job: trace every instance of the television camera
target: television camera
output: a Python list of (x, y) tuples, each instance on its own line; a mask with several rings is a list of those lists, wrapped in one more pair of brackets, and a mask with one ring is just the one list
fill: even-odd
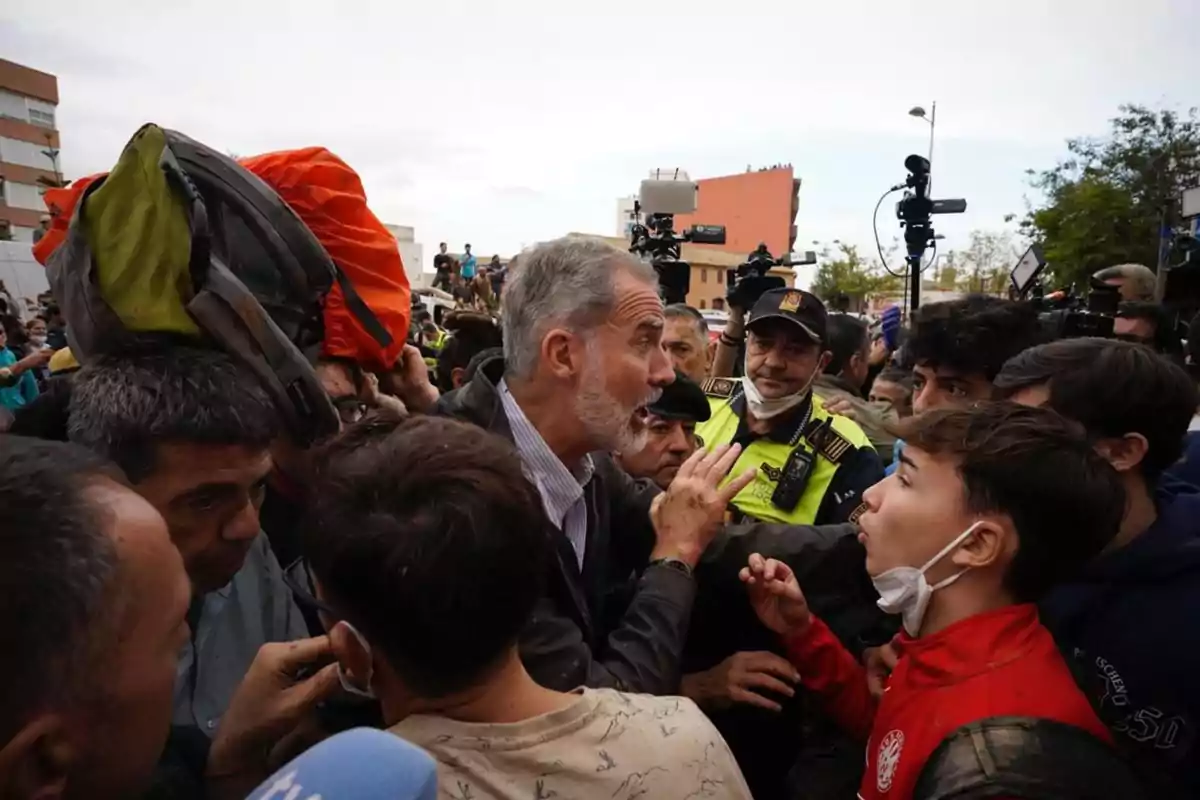
[(1013, 299), (1029, 301), (1037, 311), (1040, 323), (1045, 334), (1052, 339), (1087, 337), (1111, 338), (1120, 300), (1120, 289), (1091, 277), (1086, 299), (1076, 295), (1069, 289), (1046, 294), (1039, 279), (1046, 265), (1041, 248), (1035, 243), (1024, 254), (1010, 273)]
[(749, 310), (763, 293), (771, 289), (784, 287), (786, 283), (783, 277), (769, 275), (769, 271), (775, 267), (787, 267), (817, 263), (815, 252), (807, 251), (803, 260), (793, 260), (793, 255), (789, 253), (777, 258), (770, 253), (765, 243), (760, 243), (756, 249), (748, 255), (746, 261), (734, 268), (727, 271), (727, 303), (731, 307)]
[(677, 170), (666, 180), (657, 172), (654, 177), (641, 182), (639, 196), (633, 208), (638, 221), (630, 229), (630, 252), (649, 260), (658, 275), (660, 294), (665, 304), (684, 303), (690, 287), (690, 264), (681, 259), (681, 245), (687, 243), (724, 245), (726, 240), (725, 227), (718, 225), (694, 225), (682, 233), (676, 233), (674, 226), (674, 215), (695, 213), (698, 185)]
[(921, 264), (926, 249), (934, 240), (935, 232), (931, 225), (931, 215), (957, 213), (965, 213), (968, 201), (961, 198), (936, 200), (928, 197), (931, 166), (929, 160), (914, 153), (905, 159), (904, 165), (910, 174), (905, 183), (895, 186), (892, 190), (907, 189), (896, 207), (897, 218), (901, 221), (901, 227), (905, 229), (906, 259), (909, 269), (910, 293), (910, 308), (914, 311), (918, 308), (921, 277)]

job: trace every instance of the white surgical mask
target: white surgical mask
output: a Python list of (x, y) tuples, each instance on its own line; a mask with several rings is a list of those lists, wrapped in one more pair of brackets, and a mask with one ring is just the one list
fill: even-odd
[(887, 614), (901, 614), (904, 630), (912, 637), (917, 636), (933, 593), (953, 583), (968, 570), (964, 569), (932, 586), (926, 580), (925, 573), (956, 548), (975, 531), (982, 521), (976, 521), (935, 555), (922, 567), (903, 566), (890, 569), (871, 579), (880, 597), (877, 606)]
[[(744, 394), (751, 414), (757, 419), (764, 420), (778, 416), (794, 408), (804, 402), (808, 395), (815, 373), (799, 392), (779, 398), (764, 398), (747, 373), (741, 379)], [(748, 363), (744, 367), (744, 372), (748, 373)]]
[(36, 347), (40, 348), (45, 345), (46, 341), (46, 335), (41, 335), (34, 334), (29, 336), (30, 343)]
[[(366, 688), (364, 689), (354, 684), (344, 670), (340, 661), (336, 667), (337, 676), (342, 689), (349, 693), (364, 698), (375, 699), (376, 695), (371, 688), (372, 671), (368, 672), (365, 681)], [(344, 625), (363, 647), (367, 655), (368, 663), (371, 658), (371, 648), (369, 644), (359, 631), (349, 622), (342, 620), (336, 624)]]

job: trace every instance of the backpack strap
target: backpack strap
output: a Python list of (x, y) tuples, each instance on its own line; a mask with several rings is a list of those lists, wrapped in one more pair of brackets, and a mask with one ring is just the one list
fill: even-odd
[(340, 288), (347, 307), (359, 320), (370, 335), (384, 348), (390, 346), (394, 341), (391, 335), (357, 292), (343, 270), (335, 268), (335, 278)]
[(238, 358), (256, 374), (281, 412), (294, 439), (303, 444), (312, 443), (337, 432), (339, 425), (337, 414), (308, 360), (283, 333), (243, 283), (217, 258), (210, 262), (205, 282), (188, 304), (187, 310), (213, 340), (219, 343), (224, 351)]
[(912, 800), (982, 800), (986, 798), (1019, 798), (1023, 800), (1145, 800), (1149, 795), (1128, 767), (1108, 744), (1082, 728), (1051, 720), (1026, 717), (991, 717), (962, 726), (944, 739), (925, 764), (916, 784)]

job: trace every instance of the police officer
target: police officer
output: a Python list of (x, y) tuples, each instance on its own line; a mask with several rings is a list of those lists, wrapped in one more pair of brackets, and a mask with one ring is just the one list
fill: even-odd
[(647, 478), (665, 490), (683, 464), (701, 444), (695, 432), (697, 423), (710, 419), (710, 406), (700, 386), (676, 370), (676, 380), (664, 388), (658, 400), (647, 407), (648, 415), (646, 421), (647, 437), (645, 446), (638, 452), (617, 454), (620, 463), (627, 473), (636, 478)]
[(810, 387), (828, 362), (826, 309), (817, 297), (801, 290), (782, 288), (766, 291), (752, 307), (746, 323), (745, 375), (742, 379), (710, 378), (704, 382), (712, 417), (696, 429), (708, 447), (737, 442), (744, 450), (731, 474), (736, 475), (753, 466), (757, 469), (755, 480), (734, 498), (735, 518), (794, 524), (838, 523), (853, 519), (864, 490), (884, 477), (880, 460), (861, 428), (849, 418), (828, 413)]

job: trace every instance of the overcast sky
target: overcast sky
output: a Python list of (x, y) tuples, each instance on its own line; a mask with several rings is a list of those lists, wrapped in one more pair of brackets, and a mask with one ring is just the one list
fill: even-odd
[[(801, 179), (798, 250), (814, 239), (871, 243), (871, 211), (881, 191), (904, 178), (903, 157), (928, 147), (928, 126), (905, 112), (938, 100), (934, 195), (967, 197), (968, 213), (937, 220), (951, 247), (963, 244), (970, 229), (1001, 229), (1005, 213), (1023, 211), (1027, 168), (1051, 166), (1071, 136), (1102, 133), (1121, 102), (1200, 106), (1200, 70), (1194, 38), (1200, 30), (1198, 0), (820, 0), (698, 0), (650, 3), (536, 0), (414, 2), (215, 0), (5, 0), (0, 9), (0, 55), (58, 75), (64, 169), (72, 177), (109, 168), (136, 127), (152, 120), (239, 155), (318, 143), (329, 147), (361, 172), (373, 209), (386, 222), (413, 225), (429, 259), (441, 239), (487, 256), (570, 231), (614, 234), (616, 197), (633, 192), (650, 167), (681, 166), (698, 178), (790, 161)], [(879, 215), (885, 241), (898, 232), (889, 203)]]

